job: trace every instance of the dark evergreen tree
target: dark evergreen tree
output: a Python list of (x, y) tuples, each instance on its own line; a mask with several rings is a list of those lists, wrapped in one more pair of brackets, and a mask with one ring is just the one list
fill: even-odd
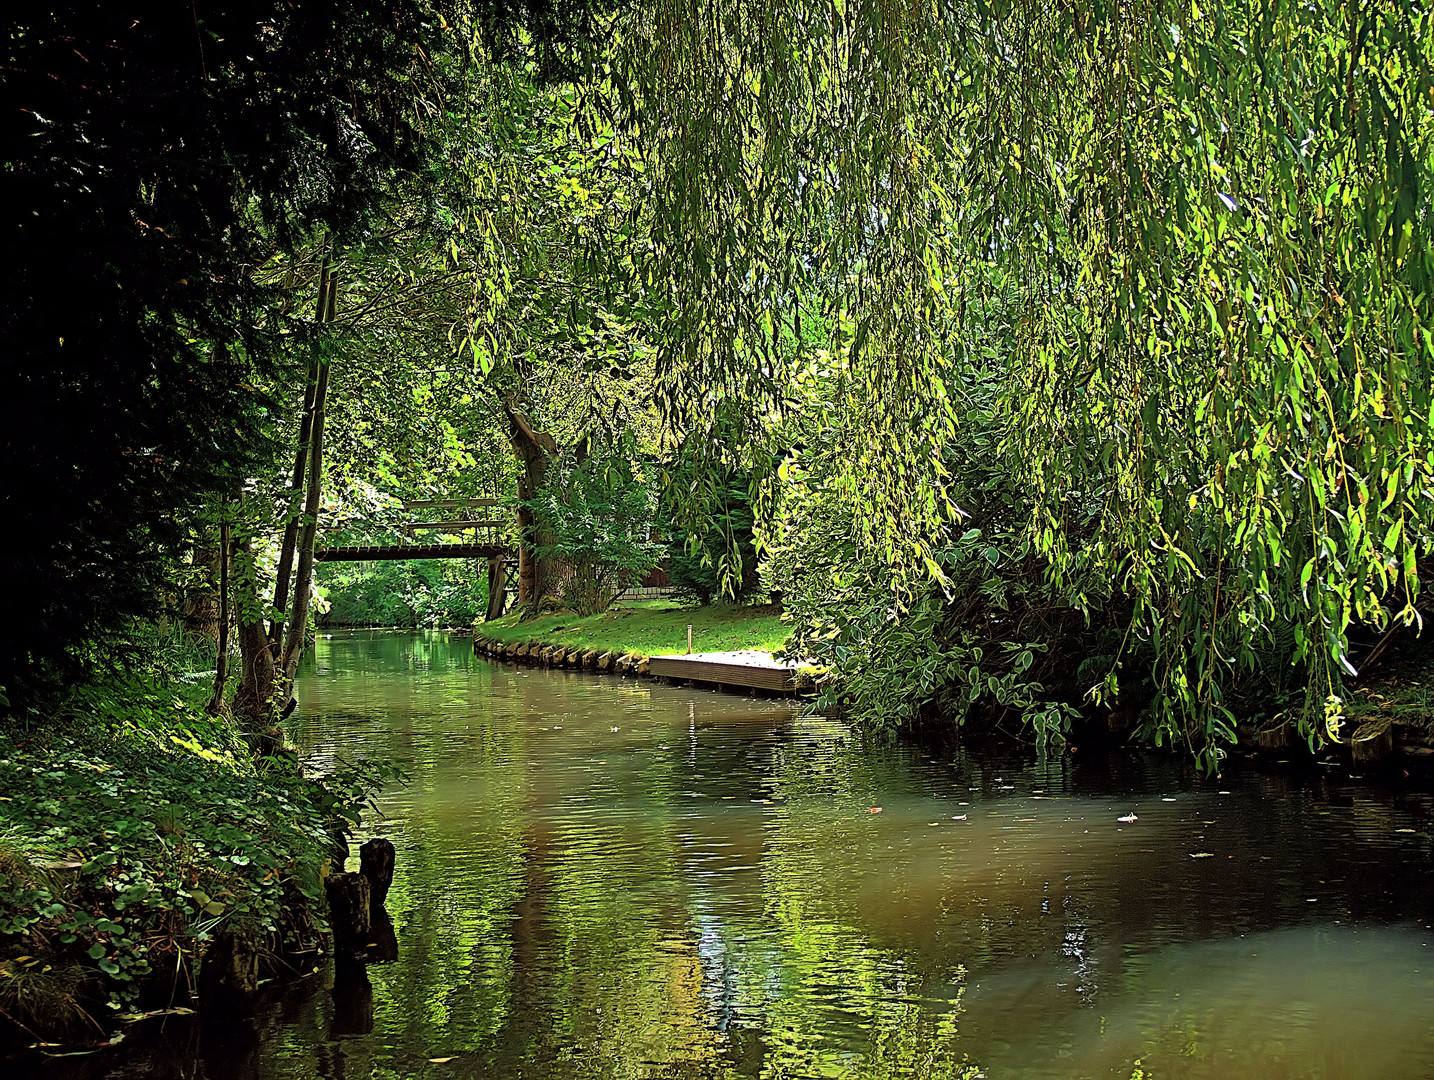
[[(441, 115), (472, 39), (475, 10), (417, 0), (205, 3), (168, 6), (75, 0), (42, 7), (25, 6), (5, 17), (3, 108), (0, 112), (0, 339), (0, 512), (6, 527), (0, 554), (0, 685), (14, 690), (73, 672), (93, 647), (122, 642), (127, 619), (157, 612), (171, 556), (185, 540), (185, 509), (203, 494), (232, 490), (266, 454), (272, 404), (254, 387), (303, 355), (308, 312), (289, 308), (256, 270), (318, 234), (359, 240), (395, 180), (430, 182), (426, 118)], [(554, 71), (582, 34), (584, 6), (506, 4), (475, 12), (490, 42), (535, 42)]]

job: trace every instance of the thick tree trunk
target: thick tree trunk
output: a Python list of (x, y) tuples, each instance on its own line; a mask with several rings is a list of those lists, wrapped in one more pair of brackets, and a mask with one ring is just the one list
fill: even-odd
[(517, 517), (520, 530), (518, 599), (520, 603), (536, 600), (544, 596), (555, 594), (560, 583), (552, 559), (535, 554), (535, 550), (551, 545), (552, 538), (541, 530), (535, 517), (525, 504), (539, 492), (545, 483), (550, 462), (557, 456), (557, 445), (551, 435), (535, 430), (527, 416), (511, 402), (504, 402), (510, 418), (510, 441), (518, 466), (517, 493), (519, 504)]
[(220, 632), (219, 592), (218, 584), (222, 572), (220, 550), (208, 530), (195, 551), (192, 564), (196, 570), (202, 572), (202, 581), (186, 595), (180, 619), (185, 633), (216, 648)]
[(393, 880), (396, 860), (396, 851), (391, 841), (383, 838), (373, 838), (360, 847), (360, 873), (370, 882), (370, 897), (372, 910), (382, 908)]
[(324, 882), (330, 909), (330, 921), (336, 948), (358, 951), (365, 947), (371, 928), (371, 886), (368, 878), (359, 873), (335, 873), (328, 876)]
[[(242, 670), (233, 708), (234, 714), (244, 727), (244, 735), (252, 750), (261, 756), (278, 748), (282, 738), (276, 725), (279, 693), (276, 664), (269, 642), (263, 617), (240, 619), (237, 631)], [(252, 605), (241, 605), (241, 610), (254, 610), (258, 607), (256, 595)]]
[(502, 617), (506, 603), (507, 571), (504, 559), (501, 555), (492, 557), (488, 561), (488, 604), (484, 620), (491, 621)]

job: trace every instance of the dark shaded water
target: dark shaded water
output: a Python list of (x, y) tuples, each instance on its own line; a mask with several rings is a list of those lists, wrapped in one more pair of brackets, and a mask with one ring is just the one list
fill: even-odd
[(253, 1032), (202, 1035), (186, 1027), (132, 1033), (123, 1057), (83, 1065), (86, 1075), (371, 1078), (865, 1077), (1110, 1078), (1396, 1078), (1434, 1077), (1434, 907), (1429, 798), (1331, 778), (1231, 777), (1204, 783), (1173, 762), (1063, 756), (1037, 767), (861, 742), (836, 722), (794, 719), (789, 705), (582, 674), (500, 668), (473, 657), (467, 639), (355, 633), (320, 642), (317, 667), (305, 677), (293, 737), (311, 759), (372, 755), (404, 762), (412, 781), (382, 800), (400, 869), (389, 903), (400, 941), (397, 961), (368, 968), (367, 980), (317, 975), (270, 1001)]

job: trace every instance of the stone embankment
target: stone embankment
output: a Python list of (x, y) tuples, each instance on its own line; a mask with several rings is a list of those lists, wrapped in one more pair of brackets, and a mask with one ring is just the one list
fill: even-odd
[(815, 691), (815, 671), (791, 662), (776, 662), (768, 652), (750, 650), (646, 656), (639, 652), (581, 647), (542, 642), (504, 642), (474, 632), (475, 653), (500, 662), (514, 662), (543, 667), (649, 677), (677, 685), (702, 685), (733, 693), (809, 694)]
[(513, 643), (500, 641), (475, 633), (474, 642), (475, 652), (490, 659), (524, 663), (536, 666), (619, 674), (648, 675), (650, 670), (648, 657), (636, 652), (619, 652), (536, 642)]

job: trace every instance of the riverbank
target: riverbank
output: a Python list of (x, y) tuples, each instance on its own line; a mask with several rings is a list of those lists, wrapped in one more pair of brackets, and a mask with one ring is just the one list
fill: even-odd
[(667, 601), (652, 601), (587, 617), (559, 614), (521, 622), (515, 616), (474, 626), (474, 652), (491, 659), (553, 667), (646, 676), (677, 682), (703, 684), (735, 692), (765, 691), (786, 694), (814, 690), (819, 671), (775, 656), (789, 634), (776, 606), (686, 606)]
[(691, 650), (698, 652), (756, 650), (770, 654), (779, 651), (790, 634), (790, 625), (782, 621), (778, 605), (685, 605), (674, 601), (654, 600), (617, 608), (590, 617), (560, 612), (523, 621), (516, 614), (474, 625), (475, 636), (511, 646), (525, 644), (542, 648), (562, 645), (567, 649), (647, 657), (688, 651), (687, 630), (692, 627)]
[(115, 1023), (158, 1010), (207, 1006), (230, 1007), (263, 977), (312, 970), (325, 947), (328, 917), (323, 884), (335, 850), (333, 832), (352, 825), (378, 778), (356, 770), (321, 779), (306, 777), (287, 754), (255, 762), (234, 724), (205, 714), (198, 703), (206, 688), (132, 679), (121, 685), (80, 689), (57, 715), (0, 733), (0, 990), (0, 1044), (108, 1040)]

